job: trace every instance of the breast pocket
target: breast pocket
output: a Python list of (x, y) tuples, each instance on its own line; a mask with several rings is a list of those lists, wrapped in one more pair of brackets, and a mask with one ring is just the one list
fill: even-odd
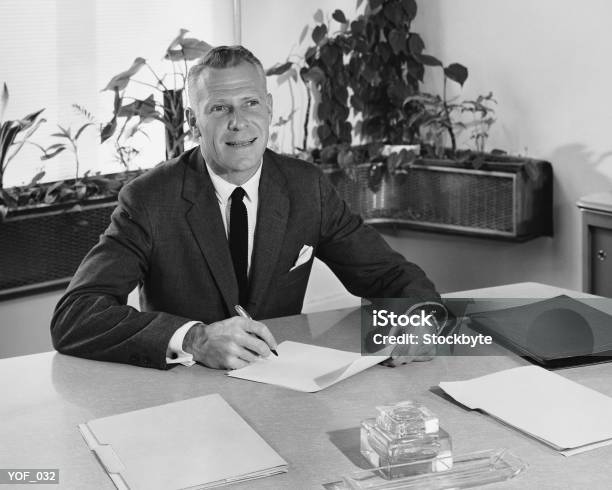
[(307, 282), (310, 272), (312, 264), (312, 259), (307, 262), (299, 266), (294, 269), (289, 271), (282, 275), (280, 279), (283, 285), (287, 285), (294, 284), (298, 282), (303, 280)]

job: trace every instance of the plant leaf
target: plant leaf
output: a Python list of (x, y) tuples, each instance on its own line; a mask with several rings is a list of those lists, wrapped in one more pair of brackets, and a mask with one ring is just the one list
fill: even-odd
[(9, 95), (8, 89), (6, 84), (4, 81), (3, 86), (3, 88), (2, 93), (0, 97), (0, 123), (2, 122), (7, 105), (8, 105)]
[(57, 133), (52, 133), (51, 136), (56, 137), (62, 138), (71, 139), (71, 135), (61, 132), (55, 132)]
[(421, 54), (425, 47), (424, 43), (420, 35), (416, 33), (411, 33), (409, 40), (409, 47), (410, 53), (417, 57)]
[(405, 44), (405, 39), (401, 31), (397, 30), (398, 29), (393, 29), (390, 33), (388, 39), (390, 45), (392, 49), (395, 54), (399, 54), (404, 48)]
[(313, 30), (312, 34), (312, 38), (315, 43), (315, 44), (319, 45), (321, 42), (326, 36), (327, 32), (327, 28), (328, 27), (323, 24), (321, 24), (316, 26)]
[(356, 20), (351, 23), (351, 31), (354, 35), (358, 35), (363, 33), (365, 30), (365, 25), (363, 21), (361, 20)]
[(24, 126), (23, 128), (24, 130), (27, 126), (28, 127), (34, 123), (34, 122), (38, 117), (45, 109), (44, 108), (27, 115), (18, 122)]
[(101, 128), (100, 133), (100, 137), (101, 141), (99, 142), (103, 143), (109, 138), (113, 135), (117, 127), (117, 118), (115, 115), (111, 120), (110, 122), (109, 122)]
[(313, 16), (314, 21), (320, 24), (324, 22), (324, 15), (322, 10), (320, 9), (318, 9)]
[(44, 177), (45, 173), (45, 171), (43, 170), (34, 175), (29, 185), (31, 186), (35, 185)]
[(402, 0), (402, 6), (403, 8), (410, 20), (412, 20), (416, 17), (417, 11), (417, 5), (415, 0)]
[(327, 77), (323, 71), (320, 67), (315, 66), (310, 68), (303, 68), (299, 71), (302, 78), (305, 82), (311, 81), (317, 84), (322, 82)]
[(291, 78), (295, 81), (297, 81), (297, 74), (296, 70), (293, 68), (277, 77), (277, 81), (278, 85), (281, 85), (286, 82)]
[(133, 62), (129, 69), (126, 70), (113, 77), (102, 91), (111, 90), (122, 90), (126, 87), (129, 82), (131, 77), (135, 75), (146, 63), (145, 58), (137, 57)]
[(42, 160), (48, 160), (54, 157), (60, 153), (66, 150), (66, 147), (67, 146), (63, 145), (50, 153), (46, 153), (39, 158)]
[(9, 206), (16, 206), (18, 202), (15, 196), (11, 195), (6, 189), (0, 188), (0, 195), (5, 204)]
[(95, 124), (91, 122), (89, 122), (80, 127), (76, 134), (75, 133), (74, 139), (75, 141), (78, 140), (78, 139), (82, 133), (87, 127), (92, 126)]
[(266, 76), (280, 75), (289, 70), (293, 65), (292, 61), (288, 61), (284, 63), (278, 63), (273, 66), (267, 70), (265, 71)]
[(153, 94), (150, 94), (145, 100), (136, 100), (131, 103), (121, 107), (118, 113), (118, 117), (128, 117), (138, 116), (142, 118), (150, 118), (159, 116), (155, 108), (155, 102)]
[(452, 80), (456, 82), (462, 86), (466, 80), (468, 76), (468, 69), (464, 66), (458, 63), (453, 63), (444, 68), (444, 72), (447, 77)]
[(304, 40), (308, 32), (309, 26), (307, 25), (305, 25), (300, 35), (299, 40), (299, 44), (301, 44)]
[(336, 9), (332, 14), (332, 18), (338, 22), (344, 24), (348, 22), (342, 10), (338, 9)]
[(423, 64), (427, 66), (443, 66), (443, 64), (440, 60), (433, 56), (424, 54), (422, 54), (417, 57), (419, 61)]
[[(43, 117), (34, 123), (28, 130), (24, 135), (20, 142), (14, 142), (17, 146), (13, 151), (10, 156), (6, 157), (5, 168), (11, 160), (15, 157), (31, 136), (38, 128), (42, 123), (47, 121)], [(36, 146), (40, 146), (32, 142)], [(15, 137), (18, 136), (16, 132)]]
[(179, 45), (180, 42), (184, 37), (187, 32), (190, 32), (186, 29), (182, 28), (180, 28), (179, 33), (173, 40), (169, 45), (166, 50), (166, 53), (172, 49)]
[(180, 61), (184, 60), (188, 61), (197, 59), (202, 57), (212, 49), (212, 46), (204, 41), (193, 38), (185, 38), (180, 43), (180, 49), (168, 50), (164, 58), (174, 61)]

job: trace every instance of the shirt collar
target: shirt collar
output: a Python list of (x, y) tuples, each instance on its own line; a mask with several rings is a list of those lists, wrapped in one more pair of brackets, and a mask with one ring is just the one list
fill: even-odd
[[(237, 186), (225, 180), (216, 174), (214, 172), (210, 166), (205, 162), (210, 177), (218, 200), (222, 203), (227, 203), (232, 193)], [(257, 194), (261, 175), (263, 159), (262, 159), (256, 172), (250, 179), (240, 186), (245, 190), (246, 198), (251, 202)]]

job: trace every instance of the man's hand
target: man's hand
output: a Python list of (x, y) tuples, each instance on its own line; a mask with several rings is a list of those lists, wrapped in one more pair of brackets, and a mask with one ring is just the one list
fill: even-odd
[(234, 317), (208, 325), (197, 324), (188, 331), (183, 343), (183, 350), (193, 355), (194, 360), (212, 368), (221, 369), (237, 369), (245, 366), (261, 357), (268, 357), (271, 353), (270, 349), (276, 349), (277, 343), (268, 328), (262, 323), (240, 317)]

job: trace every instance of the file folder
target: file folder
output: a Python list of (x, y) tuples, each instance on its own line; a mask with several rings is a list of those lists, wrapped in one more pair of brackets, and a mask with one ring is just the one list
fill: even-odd
[[(521, 306), (469, 314), (474, 330), (492, 336), (494, 340), (541, 366), (551, 369), (603, 362), (612, 361), (612, 316), (594, 307), (565, 295), (555, 297)], [(591, 302), (604, 305), (609, 299), (599, 298)]]
[(473, 379), (463, 381), (441, 382), (439, 387), (457, 401), (471, 409), (479, 409), (521, 431), (547, 444), (565, 456), (569, 456), (604, 446), (612, 444), (612, 398), (540, 367), (530, 365), (501, 371)]
[(158, 490), (209, 488), (235, 482), (273, 475), (287, 471), (287, 463), (240, 416), (219, 394), (209, 395), (97, 419), (79, 425), (79, 429), (87, 445), (96, 456), (118, 489), (135, 489)]

